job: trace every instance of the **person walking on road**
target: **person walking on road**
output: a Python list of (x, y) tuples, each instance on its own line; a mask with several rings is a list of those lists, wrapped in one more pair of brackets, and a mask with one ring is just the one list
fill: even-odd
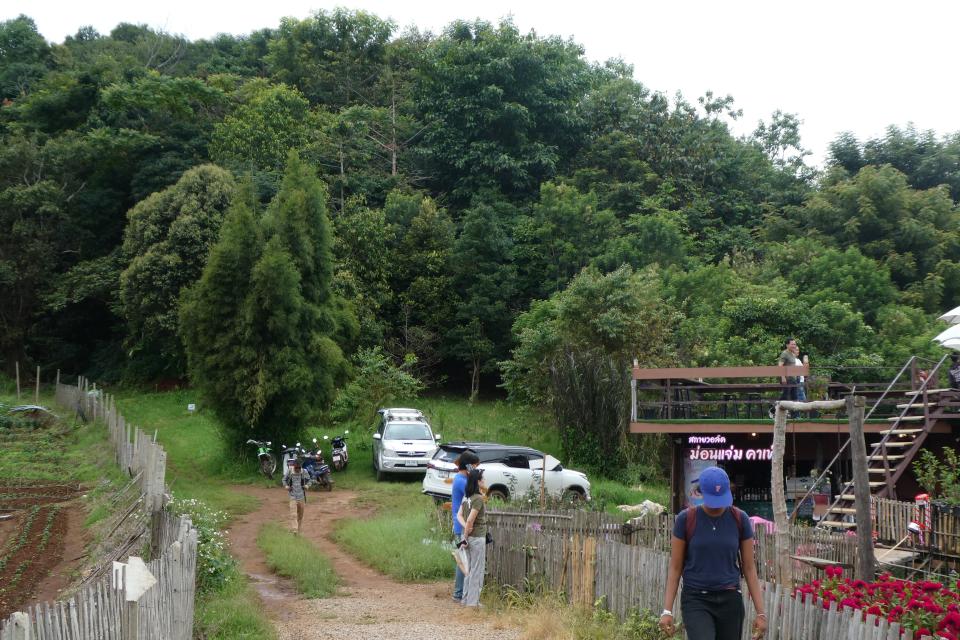
[(296, 463), (289, 474), (284, 479), (284, 483), (287, 487), (289, 499), (289, 510), (291, 530), (300, 535), (303, 520), (306, 498), (305, 489), (308, 482), (308, 478), (306, 474), (302, 469), (299, 463)]
[(474, 469), (469, 472), (465, 492), (465, 496), (457, 515), (463, 530), (463, 540), (460, 544), (467, 547), (469, 574), (465, 577), (463, 595), (461, 602), (465, 607), (478, 607), (485, 575), (485, 559), (487, 539), (487, 519), (483, 491), (482, 469)]
[[(468, 478), (469, 471), (479, 463), (479, 457), (471, 450), (466, 450), (461, 453), (456, 462), (458, 470), (452, 482), (451, 507), (455, 544), (462, 538), (463, 528), (458, 518), (459, 513), (464, 496)], [(465, 575), (457, 564), (455, 575), (455, 584), (452, 599), (459, 604), (463, 596)]]
[(700, 490), (703, 496), (703, 506), (687, 508), (677, 516), (673, 531), (670, 560), (664, 597), (664, 607), (659, 624), (665, 634), (672, 637), (675, 632), (673, 606), (682, 576), (681, 610), (688, 640), (740, 640), (745, 614), (741, 585), (744, 577), (757, 613), (753, 622), (752, 638), (761, 638), (767, 629), (767, 619), (754, 559), (753, 532), (749, 517), (742, 511), (733, 507), (729, 479), (725, 471), (718, 467), (710, 467), (702, 472), (699, 479)]

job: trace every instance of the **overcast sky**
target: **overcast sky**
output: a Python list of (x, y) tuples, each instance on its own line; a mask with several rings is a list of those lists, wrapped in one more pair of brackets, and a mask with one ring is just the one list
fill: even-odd
[(803, 119), (803, 142), (819, 163), (835, 134), (848, 129), (862, 139), (881, 135), (887, 125), (913, 122), (918, 129), (934, 129), (939, 135), (960, 130), (956, 60), (960, 3), (950, 1), (810, 0), (791, 2), (740, 0), (729, 2), (680, 0), (620, 2), (601, 0), (559, 2), (486, 0), (472, 3), (432, 0), (328, 2), (301, 0), (274, 0), (248, 3), (214, 0), (108, 1), (4, 0), (0, 5), (0, 20), (24, 13), (32, 17), (47, 40), (59, 42), (85, 24), (107, 34), (118, 22), (143, 23), (197, 40), (223, 32), (242, 34), (264, 27), (275, 27), (282, 16), (308, 17), (314, 10), (344, 6), (364, 9), (394, 20), (401, 28), (413, 24), (436, 33), (455, 18), (495, 20), (511, 15), (520, 30), (572, 38), (584, 47), (588, 58), (599, 61), (618, 56), (634, 66), (636, 78), (652, 89), (672, 95), (679, 90), (692, 102), (708, 89), (719, 95), (732, 94), (745, 115), (735, 129), (746, 134), (778, 107)]

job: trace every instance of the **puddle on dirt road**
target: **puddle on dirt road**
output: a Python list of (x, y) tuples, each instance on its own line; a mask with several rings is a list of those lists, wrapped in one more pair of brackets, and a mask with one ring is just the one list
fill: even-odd
[[(291, 589), (283, 584), (280, 579), (273, 575), (263, 575), (255, 573), (246, 573), (251, 585), (257, 592), (264, 603), (268, 605), (277, 604), (298, 597)], [(282, 606), (271, 607), (272, 615), (283, 620), (288, 620), (292, 618), (293, 614)]]

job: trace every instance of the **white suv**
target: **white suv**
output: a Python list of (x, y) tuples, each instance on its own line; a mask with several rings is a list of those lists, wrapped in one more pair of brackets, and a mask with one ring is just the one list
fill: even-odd
[(424, 473), (437, 448), (436, 442), (441, 438), (439, 434), (435, 435), (425, 417), (419, 410), (402, 408), (379, 409), (378, 429), (373, 436), (373, 464), (378, 482), (383, 479), (387, 473)]
[[(544, 458), (544, 453), (528, 447), (483, 443), (457, 442), (440, 445), (429, 464), (423, 483), (423, 492), (439, 500), (450, 500), (453, 477), (456, 472), (456, 459), (464, 450), (469, 449), (478, 455), (489, 497), (502, 500), (519, 499), (529, 494), (539, 496)], [(545, 455), (547, 472), (544, 482), (546, 492), (552, 499), (590, 500), (590, 484), (585, 474), (564, 468), (556, 458)]]

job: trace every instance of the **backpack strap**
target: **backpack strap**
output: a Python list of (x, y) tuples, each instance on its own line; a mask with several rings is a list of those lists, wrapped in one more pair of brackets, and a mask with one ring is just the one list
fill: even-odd
[(688, 544), (695, 532), (697, 511), (699, 510), (699, 507), (689, 507), (686, 509), (685, 526), (685, 540)]

